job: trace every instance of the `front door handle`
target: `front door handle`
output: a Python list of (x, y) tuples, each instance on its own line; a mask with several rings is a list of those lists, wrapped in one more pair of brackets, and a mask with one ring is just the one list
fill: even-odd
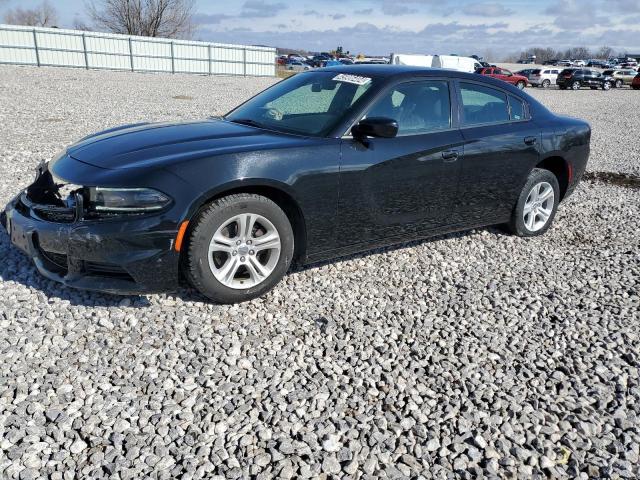
[(450, 162), (456, 161), (459, 155), (460, 154), (456, 151), (444, 151), (443, 153), (442, 151), (442, 156), (443, 160)]
[(537, 141), (537, 137), (533, 136), (529, 136), (531, 137), (525, 137), (524, 139), (524, 143), (528, 145), (534, 145)]

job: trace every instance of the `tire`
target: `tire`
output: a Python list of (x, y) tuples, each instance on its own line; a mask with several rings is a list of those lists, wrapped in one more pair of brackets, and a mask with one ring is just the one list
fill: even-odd
[(550, 80), (547, 79), (542, 82), (542, 87), (546, 89), (547, 88), (549, 88), (551, 84)]
[(580, 89), (581, 87), (581, 86), (580, 82), (579, 82), (575, 81), (577, 82), (573, 82), (571, 86), (571, 89), (575, 91)]
[(640, 86), (633, 86), (632, 88), (635, 90), (640, 90)]
[(615, 81), (615, 88), (622, 88), (624, 83), (622, 80), (619, 79)]
[[(515, 235), (522, 237), (530, 237), (542, 235), (549, 229), (554, 219), (559, 201), (560, 193), (558, 181), (555, 175), (548, 170), (535, 168), (531, 172), (523, 188), (516, 204), (513, 210), (511, 219), (508, 225), (508, 229)], [(553, 192), (553, 197), (549, 196), (539, 204), (534, 201), (535, 192), (533, 193), (534, 188), (538, 188), (541, 184), (545, 187), (538, 190), (541, 194), (548, 195), (549, 190)], [(528, 215), (525, 215), (525, 208), (529, 211)], [(547, 219), (542, 223), (545, 214)], [(531, 211), (533, 207), (536, 211)], [(531, 220), (533, 214), (533, 223)]]
[[(216, 200), (204, 207), (195, 220), (189, 236), (184, 269), (185, 275), (192, 286), (205, 296), (217, 303), (239, 303), (261, 296), (273, 288), (284, 276), (292, 261), (294, 250), (294, 235), (289, 219), (279, 206), (266, 197), (254, 194), (234, 194)], [(271, 239), (262, 247), (258, 242), (262, 235)], [(248, 227), (253, 226), (248, 235), (240, 232), (240, 226)], [(212, 241), (215, 234), (218, 242)]]
[(520, 81), (516, 83), (516, 87), (521, 90), (522, 90), (526, 87), (526, 83), (522, 81)]
[(604, 82), (602, 88), (603, 90), (607, 91), (611, 89), (611, 83), (607, 81), (608, 82)]

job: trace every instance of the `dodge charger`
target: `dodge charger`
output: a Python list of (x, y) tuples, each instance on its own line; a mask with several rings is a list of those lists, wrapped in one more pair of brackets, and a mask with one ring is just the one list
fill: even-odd
[(138, 294), (171, 290), (187, 282), (211, 300), (224, 303), (242, 302), (264, 294), (276, 285), (293, 263), (308, 264), (415, 239), (500, 223), (521, 238), (541, 235), (551, 227), (559, 203), (572, 193), (584, 172), (589, 153), (591, 130), (585, 121), (556, 115), (520, 89), (491, 77), (446, 70), (401, 66), (363, 65), (333, 67), (300, 73), (270, 87), (223, 116), (181, 123), (150, 123), (122, 126), (87, 136), (37, 168), (35, 181), (11, 200), (0, 217), (13, 245), (28, 255), (41, 275), (68, 286), (121, 294)]

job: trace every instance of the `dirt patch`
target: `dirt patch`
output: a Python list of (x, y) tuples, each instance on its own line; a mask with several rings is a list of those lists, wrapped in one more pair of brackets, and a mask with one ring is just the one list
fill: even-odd
[(185, 95), (177, 95), (172, 97), (173, 99), (182, 100), (193, 100), (193, 97)]
[(609, 172), (586, 172), (584, 175), (584, 179), (589, 181), (628, 188), (636, 189), (640, 189), (640, 177), (621, 173)]

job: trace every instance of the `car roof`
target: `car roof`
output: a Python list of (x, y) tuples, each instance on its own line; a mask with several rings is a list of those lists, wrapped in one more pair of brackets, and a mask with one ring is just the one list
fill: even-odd
[[(478, 74), (463, 72), (449, 69), (424, 67), (401, 65), (379, 64), (367, 64), (361, 65), (355, 64), (353, 65), (347, 65), (326, 67), (321, 70), (324, 71), (373, 77), (384, 78), (396, 76), (409, 76), (413, 75), (463, 78), (474, 79), (478, 79)], [(484, 68), (494, 68), (492, 67), (481, 67)]]

